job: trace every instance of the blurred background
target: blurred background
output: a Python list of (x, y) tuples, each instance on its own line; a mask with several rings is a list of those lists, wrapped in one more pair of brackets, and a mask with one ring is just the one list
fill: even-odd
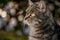
[[(0, 0), (0, 40), (27, 40), (29, 38), (27, 38), (29, 34), (29, 30), (28, 26), (23, 24), (23, 22), (22, 22), (25, 16), (26, 12), (25, 11), (29, 5), (28, 2), (28, 0)], [(47, 6), (52, 14), (53, 14), (53, 16), (55, 19), (58, 25), (60, 26), (60, 0), (44, 0), (46, 1), (48, 6)], [(41, 1), (39, 0), (31, 0), (34, 2)]]

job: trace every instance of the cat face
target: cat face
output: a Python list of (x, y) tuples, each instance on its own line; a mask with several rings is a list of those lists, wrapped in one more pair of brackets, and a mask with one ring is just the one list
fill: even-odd
[(42, 23), (42, 21), (45, 17), (44, 18), (43, 13), (47, 12), (46, 11), (46, 7), (45, 2), (41, 0), (40, 2), (36, 2), (34, 3), (30, 0), (29, 1), (29, 6), (26, 11), (27, 12), (25, 18), (25, 23), (30, 24), (28, 25), (35, 24), (35, 22), (39, 22)]

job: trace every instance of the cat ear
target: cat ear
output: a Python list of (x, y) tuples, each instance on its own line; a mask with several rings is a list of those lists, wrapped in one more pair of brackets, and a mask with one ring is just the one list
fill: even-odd
[(44, 2), (42, 0), (39, 2), (39, 6), (42, 7)]
[(28, 0), (29, 4), (29, 5), (33, 5), (33, 2), (30, 0)]
[(41, 0), (39, 3), (39, 6), (42, 7), (46, 7), (46, 5), (45, 1)]

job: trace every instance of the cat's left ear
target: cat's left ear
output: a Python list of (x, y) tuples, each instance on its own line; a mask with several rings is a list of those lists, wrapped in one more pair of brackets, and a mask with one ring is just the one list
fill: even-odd
[(39, 6), (42, 7), (46, 7), (46, 5), (45, 1), (41, 0), (39, 3)]
[(28, 0), (29, 5), (33, 5), (33, 2), (30, 0)]

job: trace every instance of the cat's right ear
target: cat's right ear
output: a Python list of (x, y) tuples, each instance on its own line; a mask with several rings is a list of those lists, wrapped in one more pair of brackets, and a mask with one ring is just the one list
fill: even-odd
[(29, 5), (33, 5), (33, 2), (30, 0), (28, 0)]

